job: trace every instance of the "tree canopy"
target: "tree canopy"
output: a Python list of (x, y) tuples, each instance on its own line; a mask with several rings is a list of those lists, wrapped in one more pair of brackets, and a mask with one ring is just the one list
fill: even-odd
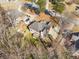
[(53, 7), (54, 10), (60, 13), (62, 13), (64, 11), (64, 7), (65, 8), (63, 3), (58, 3), (60, 4), (55, 4)]
[(44, 11), (45, 10), (45, 6), (46, 0), (38, 0), (36, 4), (38, 4), (40, 8), (40, 11)]
[(51, 0), (49, 1), (53, 3), (51, 4), (56, 4), (64, 1), (65, 0)]
[(63, 3), (64, 0), (51, 0), (52, 6), (53, 4), (53, 9), (58, 12), (61, 13), (63, 12), (65, 7), (64, 8), (65, 5)]

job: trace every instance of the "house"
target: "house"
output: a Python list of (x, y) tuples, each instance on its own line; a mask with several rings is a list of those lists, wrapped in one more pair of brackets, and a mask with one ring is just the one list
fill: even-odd
[(73, 56), (79, 56), (79, 32), (75, 32), (70, 34), (72, 35), (71, 42), (74, 41), (74, 43), (72, 51), (74, 51), (73, 54)]
[(35, 37), (45, 38), (48, 33), (49, 28), (53, 25), (52, 24), (50, 21), (37, 21), (33, 19), (29, 16), (25, 16), (23, 19), (23, 21), (27, 26), (29, 30), (33, 35)]

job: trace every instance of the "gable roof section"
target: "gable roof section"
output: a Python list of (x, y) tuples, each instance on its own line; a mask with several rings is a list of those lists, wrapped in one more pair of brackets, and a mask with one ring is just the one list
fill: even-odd
[(44, 31), (43, 30), (48, 28), (52, 25), (50, 24), (46, 24), (46, 22), (36, 22), (32, 23), (29, 27), (29, 28), (34, 30), (38, 32), (40, 31)]
[(32, 29), (39, 32), (38, 26), (38, 22), (35, 22), (29, 26), (29, 29)]
[(51, 16), (47, 15), (43, 12), (41, 12), (35, 19), (38, 21), (46, 21), (46, 20), (50, 21), (51, 20)]

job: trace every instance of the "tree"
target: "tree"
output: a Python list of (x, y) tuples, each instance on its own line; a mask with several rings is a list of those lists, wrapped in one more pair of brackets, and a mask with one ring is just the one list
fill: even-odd
[(45, 6), (46, 0), (38, 0), (36, 4), (38, 4), (40, 8), (40, 11), (44, 11), (45, 10)]
[(64, 7), (65, 8), (63, 3), (59, 3), (54, 5), (53, 4), (53, 9), (58, 12), (61, 13), (64, 11)]
[(49, 1), (53, 4), (55, 4), (65, 1), (63, 0), (51, 0)]
[(61, 13), (64, 11), (65, 7), (65, 5), (63, 3), (64, 0), (51, 0), (52, 6), (53, 4), (53, 9), (58, 12)]

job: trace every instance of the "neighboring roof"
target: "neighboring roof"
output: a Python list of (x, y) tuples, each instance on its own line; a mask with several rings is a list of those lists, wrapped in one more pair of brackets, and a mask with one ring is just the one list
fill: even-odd
[(75, 12), (72, 14), (71, 13), (71, 17), (75, 19), (73, 20), (79, 20), (79, 15), (76, 15)]
[(75, 15), (74, 12), (72, 13), (70, 13), (66, 15), (65, 13), (65, 17), (63, 17), (64, 20), (70, 23), (72, 23), (76, 25), (79, 25), (79, 16)]
[(79, 16), (75, 15), (76, 14), (71, 14), (70, 17), (72, 19), (70, 19), (72, 23), (77, 24), (75, 25), (79, 25)]
[(74, 11), (75, 11), (76, 6), (75, 8), (76, 4), (72, 3), (74, 4), (67, 5), (69, 4), (65, 4), (65, 11), (63, 12), (67, 12), (70, 13)]

